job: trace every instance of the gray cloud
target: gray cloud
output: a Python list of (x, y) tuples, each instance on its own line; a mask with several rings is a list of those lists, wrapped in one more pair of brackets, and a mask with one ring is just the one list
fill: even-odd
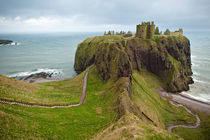
[(13, 19), (19, 15), (22, 19), (38, 18), (42, 17), (65, 18), (71, 18), (77, 16), (77, 24), (94, 25), (110, 24), (121, 25), (134, 25), (144, 20), (154, 20), (157, 24), (163, 28), (170, 27), (174, 28), (181, 27), (192, 29), (210, 28), (210, 17), (209, 13), (210, 5), (210, 0), (150, 0), (145, 1), (141, 0), (0, 0), (0, 17), (4, 17), (7, 19)]

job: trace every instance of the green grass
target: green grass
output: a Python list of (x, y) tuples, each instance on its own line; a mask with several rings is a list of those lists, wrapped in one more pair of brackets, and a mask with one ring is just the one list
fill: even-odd
[(175, 136), (171, 136), (170, 134), (170, 136), (159, 133), (154, 133), (156, 134), (151, 134), (146, 137), (146, 140), (175, 140), (180, 139)]
[[(106, 127), (115, 120), (116, 115), (113, 111), (113, 102), (111, 93), (106, 92), (108, 87), (108, 83), (103, 81), (96, 75), (96, 71), (92, 70), (89, 74), (88, 78), (87, 95), (86, 99), (83, 105), (78, 107), (59, 109), (50, 109), (42, 108), (26, 107), (18, 106), (14, 105), (0, 104), (0, 135), (1, 139), (21, 139), (19, 138), (28, 139), (84, 139), (89, 138), (93, 136), (98, 132)], [(57, 84), (53, 83), (54, 87)]]
[[(145, 70), (143, 70), (140, 72), (134, 71), (133, 76), (133, 78), (135, 78), (137, 82), (133, 81), (134, 94), (133, 99), (134, 102), (138, 103), (142, 110), (146, 114), (157, 124), (161, 127), (161, 124), (164, 124), (166, 130), (169, 124), (191, 124), (196, 122), (196, 119), (190, 114), (186, 112), (184, 108), (180, 107), (176, 107), (172, 105), (167, 101), (163, 101), (158, 94), (152, 89), (159, 89), (161, 88), (163, 84), (159, 78), (155, 75)], [(196, 114), (198, 114), (201, 119), (201, 123), (200, 127), (196, 129), (182, 128), (181, 127), (173, 129), (173, 132), (187, 140), (205, 140), (210, 139), (210, 116), (200, 112), (196, 112)], [(158, 136), (160, 135), (154, 135), (148, 136), (148, 139), (168, 139), (166, 138), (162, 138)], [(143, 87), (139, 89), (139, 85)], [(157, 116), (157, 118), (155, 117), (153, 116)]]
[(114, 93), (118, 95), (118, 104), (115, 106), (118, 106), (118, 113), (122, 114), (124, 112), (125, 114), (120, 117), (118, 121), (114, 122), (113, 124), (97, 135), (96, 139), (107, 139), (111, 138), (116, 139), (145, 139), (151, 140), (149, 139), (157, 140), (164, 139), (173, 140), (181, 138), (173, 134), (167, 132), (167, 126), (170, 124), (182, 123), (183, 124), (190, 123), (194, 123), (196, 120), (192, 115), (185, 111), (185, 109), (181, 107), (176, 107), (172, 105), (167, 101), (162, 100), (158, 93), (153, 90), (154, 88), (159, 90), (161, 88), (162, 84), (159, 78), (153, 74), (148, 72), (145, 70), (141, 70), (141, 72), (134, 71), (132, 77), (132, 92), (129, 97), (126, 95), (127, 91), (126, 82), (126, 78), (121, 78), (115, 83), (119, 83), (113, 87), (120, 89)]
[[(167, 132), (167, 125), (180, 123), (178, 124), (194, 123), (196, 120), (192, 115), (186, 112), (184, 108), (180, 107), (176, 107), (172, 105), (167, 101), (162, 100), (158, 93), (154, 89), (160, 90), (163, 84), (157, 76), (145, 70), (140, 70), (142, 72), (134, 71), (132, 77), (132, 85), (131, 104), (135, 106), (148, 117), (153, 121), (152, 123), (146, 119), (143, 115), (137, 117), (135, 113), (127, 113), (116, 121), (119, 112), (117, 110), (118, 107), (117, 100), (120, 95), (123, 99), (123, 104), (128, 107), (126, 103), (130, 100), (130, 97), (125, 98), (127, 80), (124, 78), (115, 82), (111, 80), (107, 81), (103, 81), (97, 74), (95, 67), (89, 74), (88, 78), (87, 93), (86, 99), (83, 105), (81, 106), (70, 108), (51, 109), (19, 106), (4, 104), (0, 104), (0, 139), (46, 139), (89, 139), (95, 136), (104, 129), (105, 132), (98, 136), (99, 140), (101, 136), (109, 138), (109, 133), (112, 137), (131, 138), (136, 135), (144, 139), (178, 139), (178, 136), (176, 136)], [(4, 83), (12, 82), (10, 84), (13, 89), (19, 90), (24, 92), (29, 91), (33, 92), (41, 89), (44, 91), (39, 94), (45, 99), (44, 93), (45, 95), (44, 88), (51, 89), (53, 86), (54, 91), (62, 90), (63, 92), (72, 86), (72, 81), (79, 83), (83, 81), (84, 73), (74, 78), (62, 81), (45, 83), (41, 84), (35, 86), (18, 81), (5, 81), (8, 77), (4, 79)], [(175, 133), (186, 139), (199, 138), (204, 139), (209, 138), (209, 129), (210, 119), (204, 115), (200, 114), (202, 121), (201, 128), (197, 129), (190, 129), (178, 128), (174, 130)], [(62, 96), (55, 100), (62, 100)], [(15, 86), (13, 82), (17, 84)], [(47, 91), (46, 94), (50, 94)]]
[(155, 89), (159, 90), (161, 88), (162, 84), (159, 78), (153, 74), (146, 71), (147, 70), (143, 70), (140, 72), (135, 71), (133, 74), (133, 78), (136, 80), (133, 80), (133, 87), (134, 89), (133, 94), (134, 92), (133, 101), (137, 103), (139, 103), (138, 104), (144, 113), (148, 115), (156, 124), (157, 125), (166, 129), (169, 124), (173, 124), (180, 123), (184, 124), (189, 123), (194, 123), (196, 120), (192, 115), (185, 111), (185, 109), (181, 107), (176, 107), (170, 104), (169, 101), (165, 101), (161, 99), (160, 95), (153, 89)]
[(84, 75), (85, 71), (79, 75), (73, 78), (65, 80), (38, 84), (34, 85), (19, 81), (17, 83), (17, 80), (11, 78), (3, 77), (5, 76), (0, 76), (0, 98), (3, 99), (7, 99), (17, 101), (34, 103), (43, 104), (63, 104), (61, 105), (68, 104), (73, 104), (78, 103), (82, 94), (83, 82)]
[(210, 138), (210, 115), (206, 115), (206, 114), (200, 112), (196, 112), (196, 114), (198, 114), (201, 120), (201, 126), (200, 124), (199, 128), (195, 129), (181, 128), (181, 127), (173, 129), (173, 132), (184, 138), (186, 140), (209, 140)]
[(111, 41), (122, 40), (123, 37), (120, 35), (107, 35), (105, 36), (97, 36), (88, 38), (82, 43), (87, 43), (92, 42), (90, 43), (97, 44), (98, 43)]

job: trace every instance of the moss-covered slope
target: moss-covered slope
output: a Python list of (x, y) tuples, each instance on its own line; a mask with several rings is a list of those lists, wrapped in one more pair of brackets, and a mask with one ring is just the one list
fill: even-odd
[(79, 73), (83, 71), (87, 67), (95, 63), (99, 74), (105, 79), (113, 78), (117, 79), (121, 77), (130, 77), (133, 70), (141, 71), (141, 69), (146, 69), (151, 72), (155, 74), (161, 78), (164, 84), (163, 88), (171, 92), (178, 92), (189, 89), (189, 84), (193, 82), (191, 77), (190, 77), (192, 73), (191, 69), (190, 50), (190, 45), (189, 41), (186, 37), (182, 36), (157, 36), (153, 39), (142, 39), (134, 37), (127, 39), (120, 36), (101, 36), (89, 38), (79, 44), (76, 54), (75, 59), (75, 70)]

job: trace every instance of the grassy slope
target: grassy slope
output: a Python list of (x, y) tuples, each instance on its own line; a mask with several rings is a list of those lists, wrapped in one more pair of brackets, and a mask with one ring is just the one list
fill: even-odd
[[(145, 106), (146, 106), (145, 111), (149, 117), (150, 115), (153, 119), (155, 115), (153, 114), (158, 114), (160, 121), (161, 122), (166, 126), (170, 124), (183, 123), (183, 124), (195, 122), (195, 118), (184, 110), (182, 107), (178, 107), (178, 108), (172, 105), (168, 102), (161, 100), (160, 99), (159, 95), (152, 90), (150, 89), (153, 88), (159, 89), (162, 85), (158, 78), (154, 75), (148, 72), (143, 70), (140, 74), (139, 72), (134, 72), (133, 77), (139, 80), (137, 80), (144, 89), (145, 91), (142, 91), (144, 90), (138, 88), (139, 86), (140, 85), (134, 82), (134, 99), (137, 100), (136, 95), (139, 94), (138, 97), (142, 98), (138, 102), (139, 105), (144, 107)], [(191, 139), (200, 140), (205, 140), (210, 139), (210, 133), (209, 135), (210, 129), (210, 117), (205, 114), (200, 112), (196, 112), (199, 116), (201, 119), (201, 126), (197, 129), (180, 128), (176, 128), (172, 131), (174, 132), (180, 136), (187, 140), (193, 140)], [(145, 92), (146, 90), (154, 99), (150, 99), (152, 98), (146, 94), (144, 94)], [(173, 112), (169, 112), (165, 110), (166, 109), (171, 111)], [(155, 98), (156, 102), (154, 102)], [(164, 106), (165, 109), (163, 109)]]
[[(114, 92), (116, 88), (122, 89), (120, 87), (116, 87), (117, 83), (102, 81), (100, 77), (97, 76), (95, 69), (90, 72), (88, 79), (87, 96), (84, 105), (75, 108), (59, 109), (48, 109), (27, 107), (23, 107), (11, 105), (0, 104), (0, 138), (5, 139), (13, 138), (11, 139), (28, 138), (73, 139), (79, 139), (90, 138), (102, 130), (103, 134), (99, 134), (97, 138), (101, 139), (101, 137), (108, 138), (125, 138), (130, 139), (134, 138), (149, 139), (178, 139), (178, 137), (167, 132), (167, 125), (174, 123), (191, 123), (195, 122), (195, 118), (188, 113), (181, 107), (174, 107), (167, 101), (163, 101), (158, 94), (153, 89), (159, 89), (162, 85), (158, 77), (144, 70), (140, 72), (134, 71), (133, 75), (132, 86), (133, 84), (132, 104), (136, 104), (141, 111), (153, 121), (152, 123), (142, 116), (138, 117), (133, 114), (129, 113), (125, 115), (116, 122), (114, 122), (117, 114), (113, 111), (116, 110), (116, 104), (117, 94)], [(202, 129), (187, 129), (177, 128), (176, 133), (185, 138), (191, 138), (204, 134), (208, 135), (208, 128)], [(53, 82), (42, 84), (40, 85), (49, 86), (53, 86), (59, 88), (64, 84), (58, 84), (66, 81), (61, 82)], [(194, 135), (188, 135), (192, 130)], [(81, 78), (76, 82), (81, 82), (82, 78)], [(187, 136), (182, 132), (188, 132)], [(82, 75), (78, 75), (76, 79)], [(208, 120), (204, 123), (209, 123)]]
[(177, 123), (177, 122), (185, 124), (186, 123), (193, 123), (196, 121), (194, 117), (190, 114), (186, 112), (184, 108), (180, 107), (176, 107), (172, 105), (167, 101), (162, 100), (160, 96), (154, 89), (158, 89), (159, 90), (162, 85), (158, 77), (144, 70), (140, 72), (135, 71), (133, 75), (133, 77), (136, 81), (133, 80), (134, 91), (134, 95), (133, 100), (138, 103), (138, 104), (147, 115), (158, 125), (167, 126), (172, 123)]
[[(185, 111), (185, 109), (181, 107), (175, 107), (167, 101), (162, 100), (158, 93), (152, 90), (155, 89), (159, 89), (162, 85), (158, 77), (144, 70), (140, 72), (134, 71), (132, 78), (132, 82), (133, 90), (131, 97), (131, 103), (133, 106), (132, 110), (134, 111), (133, 113), (128, 112), (123, 116), (116, 122), (114, 123), (97, 135), (95, 139), (135, 139), (144, 139), (148, 140), (152, 139), (156, 140), (167, 139), (173, 140), (174, 139), (179, 139), (179, 137), (173, 134), (167, 133), (167, 125), (175, 123), (194, 123), (196, 120), (192, 115)], [(135, 109), (140, 110), (141, 114), (135, 114)], [(124, 102), (128, 102), (128, 100), (124, 100), (121, 104), (127, 104)]]
[(34, 85), (28, 84), (24, 82), (15, 80), (12, 78), (5, 77), (0, 75), (0, 98), (3, 99), (7, 99), (17, 101), (34, 103), (45, 104), (73, 104), (78, 103), (82, 93), (84, 73), (86, 72), (84, 72), (79, 75), (73, 78), (65, 80), (52, 82), (45, 83)]
[[(12, 105), (0, 104), (0, 135), (1, 139), (19, 139), (22, 137), (28, 139), (28, 138), (53, 139), (80, 139), (89, 138), (111, 123), (115, 118), (115, 114), (112, 108), (113, 107), (112, 96), (107, 91), (108, 84), (100, 79), (96, 74), (95, 70), (92, 70), (89, 74), (88, 78), (87, 95), (84, 105), (77, 107), (61, 109), (48, 109), (42, 108), (24, 107)], [(103, 97), (107, 94), (105, 98)]]

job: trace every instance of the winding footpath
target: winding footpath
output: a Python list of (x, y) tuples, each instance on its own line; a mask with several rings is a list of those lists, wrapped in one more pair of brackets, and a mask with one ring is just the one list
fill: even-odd
[(200, 101), (181, 94), (176, 94), (170, 93), (163, 91), (159, 92), (158, 92), (161, 96), (162, 97), (166, 98), (171, 100), (170, 103), (175, 106), (177, 107), (182, 106), (185, 110), (196, 118), (196, 123), (194, 124), (182, 125), (184, 124), (169, 125), (168, 128), (168, 132), (172, 133), (172, 129), (179, 127), (188, 128), (198, 128), (200, 125), (201, 120), (200, 119), (198, 115), (192, 112), (189, 108), (193, 108), (192, 109), (201, 111), (207, 113), (205, 114), (210, 114), (210, 104), (205, 102)]
[(180, 125), (182, 124), (178, 125), (169, 125), (168, 128), (168, 132), (172, 133), (172, 129), (175, 128), (179, 127), (188, 128), (197, 128), (200, 124), (200, 119), (197, 114), (195, 114), (190, 110), (186, 107), (180, 104), (176, 103), (172, 101), (170, 103), (175, 106), (178, 107), (180, 106), (184, 108), (185, 110), (196, 118), (196, 123), (194, 125), (188, 124), (190, 125)]
[(90, 69), (91, 71), (93, 67), (92, 67), (88, 68), (88, 69), (85, 74), (83, 82), (83, 87), (82, 98), (81, 96), (80, 100), (78, 104), (61, 105), (42, 105), (38, 104), (24, 103), (19, 102), (10, 100), (2, 99), (0, 99), (0, 103), (5, 104), (17, 105), (21, 106), (32, 107), (49, 108), (69, 108), (82, 105), (84, 102), (86, 97), (87, 83), (88, 75), (90, 71)]

